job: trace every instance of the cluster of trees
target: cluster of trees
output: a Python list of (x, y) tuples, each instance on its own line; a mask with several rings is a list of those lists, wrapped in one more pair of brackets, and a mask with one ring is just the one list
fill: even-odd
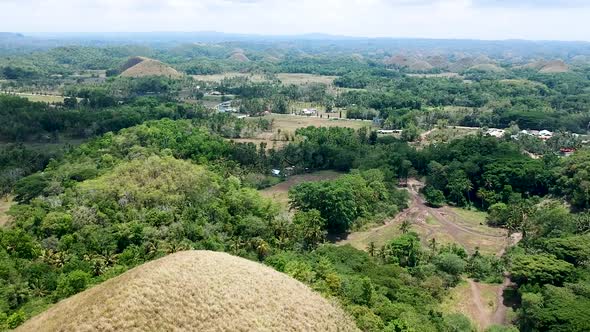
[(43, 103), (31, 102), (26, 99), (14, 96), (0, 95), (0, 113), (5, 125), (0, 128), (0, 141), (9, 142), (29, 141), (42, 142), (56, 142), (62, 138), (67, 139), (89, 138), (110, 131), (117, 131), (149, 120), (165, 118), (191, 118), (199, 116), (206, 111), (202, 108), (161, 102), (151, 98), (140, 98), (129, 104), (118, 105), (113, 98), (98, 90), (91, 90), (80, 94), (82, 100), (78, 103), (75, 98), (67, 98), (63, 105), (50, 105)]
[(361, 172), (353, 172), (336, 180), (302, 183), (294, 187), (289, 191), (289, 195), (291, 208), (301, 211), (317, 211), (321, 217), (325, 219), (326, 230), (332, 233), (348, 232), (363, 225), (362, 219), (379, 215), (378, 219), (382, 220), (395, 214), (406, 207), (408, 198), (407, 192), (395, 189), (394, 184), (386, 180), (383, 173), (379, 169)]
[(476, 253), (470, 256), (461, 248), (455, 245), (438, 245), (435, 241), (427, 248), (423, 248), (416, 233), (408, 232), (380, 248), (370, 244), (366, 251), (360, 251), (349, 246), (324, 245), (311, 252), (283, 252), (271, 255), (265, 259), (265, 263), (309, 285), (314, 289), (329, 297), (336, 297), (344, 307), (355, 319), (358, 327), (364, 331), (474, 331), (474, 327), (467, 317), (459, 314), (442, 314), (438, 308), (438, 303), (443, 299), (449, 288), (457, 284), (462, 274), (467, 273), (476, 278), (483, 278), (501, 279), (502, 262), (497, 258)]
[(517, 231), (523, 233), (523, 239), (518, 247), (513, 248), (507, 255), (508, 269), (511, 278), (517, 285), (517, 300), (520, 304), (517, 311), (517, 322), (521, 331), (585, 331), (590, 329), (590, 325), (587, 318), (590, 313), (589, 274), (588, 264), (590, 257), (588, 246), (590, 240), (589, 213), (572, 214), (559, 202), (548, 204), (529, 200), (506, 206), (499, 204), (492, 206), (489, 218), (489, 223), (504, 225), (513, 231)]

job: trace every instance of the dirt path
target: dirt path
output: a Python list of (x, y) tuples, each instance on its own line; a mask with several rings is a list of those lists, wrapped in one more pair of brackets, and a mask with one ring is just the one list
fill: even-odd
[(482, 296), (479, 288), (476, 282), (471, 279), (467, 279), (469, 284), (471, 293), (471, 301), (475, 309), (475, 313), (476, 317), (473, 317), (481, 328), (484, 329), (491, 325), (491, 318), (486, 311), (484, 303), (485, 302)]
[[(383, 224), (365, 231), (352, 233), (345, 238), (335, 242), (340, 245), (350, 244), (364, 251), (369, 242), (379, 245), (395, 236), (399, 224), (404, 220), (411, 220), (414, 228), (419, 232), (424, 242), (433, 237), (445, 236), (451, 241), (461, 244), (468, 250), (473, 252), (475, 248), (486, 249), (488, 254), (494, 254), (499, 257), (503, 255), (507, 247), (518, 243), (519, 239), (518, 235), (508, 238), (506, 232), (471, 224), (466, 221), (450, 207), (433, 208), (427, 205), (425, 201), (419, 194), (422, 183), (413, 179), (408, 182), (408, 190), (411, 196), (411, 201), (409, 207), (390, 220)], [(503, 293), (506, 288), (510, 286), (510, 280), (506, 277), (503, 284), (494, 286), (477, 282), (467, 278), (469, 286), (469, 296), (465, 305), (469, 308), (468, 313), (482, 331), (493, 324), (505, 324), (508, 308), (504, 303)], [(485, 300), (481, 292), (482, 288), (486, 290), (489, 299)], [(489, 306), (492, 301), (495, 305), (495, 309)], [(434, 220), (434, 225), (427, 221)]]
[[(336, 244), (350, 244), (359, 249), (364, 250), (370, 241), (379, 246), (397, 235), (396, 231), (399, 224), (404, 220), (409, 220), (413, 223), (413, 227), (421, 236), (424, 243), (434, 236), (446, 240), (443, 242), (455, 242), (461, 244), (470, 252), (474, 252), (476, 247), (480, 247), (480, 251), (492, 254), (504, 248), (506, 244), (505, 233), (496, 229), (486, 228), (485, 231), (479, 230), (465, 222), (461, 222), (462, 218), (449, 207), (433, 208), (427, 205), (425, 201), (418, 193), (423, 184), (416, 180), (410, 179), (408, 185), (411, 201), (408, 208), (399, 213), (395, 218), (388, 220), (383, 224), (365, 231), (355, 232), (337, 240)], [(428, 224), (432, 220), (436, 225)]]

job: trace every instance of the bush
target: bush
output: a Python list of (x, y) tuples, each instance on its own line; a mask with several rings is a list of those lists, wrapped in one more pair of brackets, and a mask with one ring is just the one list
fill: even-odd
[(58, 280), (57, 293), (58, 298), (65, 298), (84, 290), (87, 286), (90, 280), (90, 274), (80, 270), (76, 270), (67, 274), (61, 275)]
[(428, 204), (434, 207), (440, 207), (444, 205), (446, 200), (446, 199), (443, 192), (431, 186), (426, 186), (423, 192), (426, 200)]

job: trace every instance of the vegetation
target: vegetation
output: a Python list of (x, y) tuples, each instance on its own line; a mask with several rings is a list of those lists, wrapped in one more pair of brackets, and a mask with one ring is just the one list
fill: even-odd
[[(522, 331), (587, 331), (589, 311), (590, 153), (586, 146), (590, 113), (590, 66), (574, 59), (583, 46), (567, 44), (567, 62), (545, 62), (537, 67), (526, 63), (538, 57), (566, 56), (550, 47), (529, 46), (499, 51), (494, 43), (478, 51), (458, 40), (435, 56), (422, 50), (432, 42), (424, 40), (418, 56), (398, 57), (399, 47), (380, 40), (365, 44), (350, 40), (271, 43), (238, 42), (211, 44), (148, 43), (144, 45), (50, 46), (38, 40), (35, 47), (23, 39), (18, 47), (0, 46), (0, 89), (10, 95), (0, 94), (0, 199), (15, 199), (7, 223), (0, 226), (0, 330), (13, 329), (61, 300), (87, 301), (95, 291), (110, 298), (117, 281), (138, 273), (151, 279), (150, 264), (172, 264), (188, 252), (148, 263), (163, 256), (188, 249), (221, 251), (263, 263), (295, 278), (342, 307), (361, 331), (473, 331), (475, 325), (462, 315), (443, 312), (439, 303), (464, 278), (501, 285), (506, 274), (515, 284), (511, 300), (516, 313), (512, 322)], [(365, 250), (325, 243), (389, 221), (408, 207), (409, 195), (398, 186), (406, 186), (432, 215), (462, 208), (481, 211), (470, 223), (506, 229), (514, 246), (496, 256), (484, 255), (486, 242), (475, 227), (467, 229), (479, 242), (465, 246), (420, 237), (413, 229), (411, 208), (391, 223), (397, 230), (377, 245), (372, 241)], [(329, 180), (301, 183), (290, 187), (288, 209), (256, 191), (297, 175), (321, 170), (340, 172)], [(256, 271), (269, 271), (257, 264), (221, 255), (239, 266), (252, 266), (253, 275), (231, 274), (231, 269), (210, 264), (215, 280), (227, 287), (227, 276), (260, 282)], [(60, 324), (67, 302), (62, 302), (29, 324)], [(279, 292), (272, 289), (285, 277), (280, 275), (255, 292), (264, 293), (270, 307)], [(321, 307), (307, 315), (333, 312), (319, 297), (310, 302)], [(297, 282), (292, 294), (318, 297)], [(521, 133), (521, 129), (554, 131), (551, 137)], [(18, 95), (53, 95), (44, 102), (33, 102)], [(297, 107), (316, 108), (318, 114), (302, 117)], [(254, 315), (274, 318), (278, 315), (259, 307)], [(340, 312), (333, 314), (349, 329), (355, 328)], [(485, 135), (488, 128), (506, 129), (504, 135)], [(511, 326), (492, 326), (487, 331), (515, 331)], [(172, 281), (187, 271), (170, 272)], [(386, 130), (401, 130), (399, 137)], [(203, 75), (218, 74), (216, 80)]]

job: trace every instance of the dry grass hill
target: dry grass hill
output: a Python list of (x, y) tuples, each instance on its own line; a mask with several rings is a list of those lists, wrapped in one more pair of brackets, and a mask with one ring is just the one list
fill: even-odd
[(536, 60), (522, 66), (521, 68), (538, 70), (541, 73), (561, 73), (569, 71), (569, 67), (564, 61), (560, 60), (547, 61), (543, 60)]
[(126, 77), (134, 77), (157, 76), (163, 76), (171, 78), (179, 78), (183, 75), (177, 71), (173, 68), (161, 62), (156, 60), (143, 57), (131, 57), (126, 63), (123, 67), (123, 72), (122, 70), (121, 76)]
[(425, 61), (412, 56), (397, 55), (384, 59), (384, 63), (388, 65), (394, 65), (398, 67), (404, 68), (408, 68), (409, 70), (416, 71), (427, 71), (433, 68), (432, 65)]
[(205, 251), (186, 251), (173, 254), (140, 266), (61, 302), (20, 326), (16, 331), (357, 331), (354, 323), (336, 306), (298, 281), (261, 264), (224, 253)]
[(569, 66), (561, 60), (553, 60), (555, 61), (550, 61), (545, 64), (539, 71), (541, 73), (561, 73), (568, 72), (569, 70)]

